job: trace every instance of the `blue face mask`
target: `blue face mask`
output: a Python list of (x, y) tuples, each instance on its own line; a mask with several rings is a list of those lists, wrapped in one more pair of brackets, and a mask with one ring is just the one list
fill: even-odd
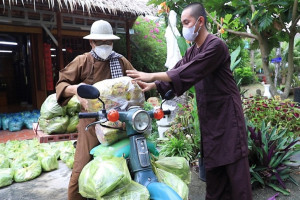
[(193, 42), (196, 38), (198, 35), (199, 30), (200, 32), (201, 26), (199, 26), (199, 29), (195, 32), (196, 23), (197, 23), (200, 18), (198, 18), (194, 25), (194, 26), (189, 28), (183, 27), (182, 32), (183, 37), (187, 40)]

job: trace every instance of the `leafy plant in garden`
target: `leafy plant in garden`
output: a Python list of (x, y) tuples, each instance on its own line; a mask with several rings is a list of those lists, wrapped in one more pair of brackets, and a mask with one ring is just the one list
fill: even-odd
[(254, 79), (254, 75), (253, 71), (251, 67), (245, 67), (241, 68), (236, 68), (235, 71), (235, 75), (238, 80), (241, 80), (241, 85), (248, 85), (252, 83), (253, 83)]
[(295, 149), (295, 145), (298, 141), (295, 136), (286, 134), (287, 130), (282, 128), (273, 127), (268, 123), (267, 127), (263, 121), (259, 129), (250, 124), (249, 124), (248, 128), (249, 132), (248, 137), (249, 159), (249, 163), (251, 167), (250, 171), (251, 175), (251, 183), (254, 185), (258, 184), (264, 187), (266, 185), (273, 188), (273, 189), (282, 193), (285, 195), (289, 195), (289, 192), (286, 187), (284, 182), (288, 180), (293, 182), (298, 185), (294, 179), (290, 176), (291, 168), (289, 165), (291, 156), (299, 152), (300, 151)]
[(269, 121), (272, 126), (276, 126), (280, 128), (287, 128), (287, 134), (292, 134), (299, 136), (300, 134), (300, 106), (293, 102), (289, 100), (283, 100), (283, 101), (275, 99), (276, 98), (269, 99), (262, 97), (253, 97), (251, 98), (245, 98), (243, 103), (244, 109), (244, 113), (247, 119), (257, 127), (261, 126), (263, 120), (269, 123)]
[(135, 33), (132, 37), (132, 62), (137, 70), (149, 72), (166, 71), (166, 69), (164, 66), (167, 56), (166, 43), (164, 35), (165, 31), (165, 27), (159, 23), (146, 17), (138, 17), (133, 27)]
[(187, 105), (180, 105), (180, 109), (177, 114), (171, 126), (165, 133), (165, 134), (169, 140), (162, 144), (162, 148), (160, 154), (168, 156), (182, 156), (191, 162), (191, 161), (195, 160), (200, 150), (200, 127), (199, 123), (196, 103), (195, 96), (193, 94), (194, 89), (191, 89), (189, 94), (189, 100)]

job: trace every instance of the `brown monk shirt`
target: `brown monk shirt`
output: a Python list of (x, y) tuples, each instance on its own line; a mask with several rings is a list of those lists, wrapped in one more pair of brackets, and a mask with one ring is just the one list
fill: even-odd
[[(68, 101), (69, 101), (71, 97), (66, 98), (62, 95), (64, 91), (67, 86), (81, 83), (92, 84), (107, 79), (111, 79), (110, 63), (109, 60), (105, 61), (99, 61), (94, 58), (90, 53), (86, 53), (78, 56), (63, 69), (59, 73), (59, 79), (56, 85), (56, 90), (57, 100), (60, 105), (66, 105)], [(130, 62), (124, 57), (119, 58), (119, 59), (123, 73), (123, 75), (126, 75), (126, 70), (130, 70), (134, 69)]]
[(173, 69), (167, 72), (172, 81), (171, 83), (157, 81), (156, 84), (158, 90), (162, 96), (170, 89), (173, 89), (177, 96), (181, 95), (195, 84), (198, 113), (200, 122), (202, 143), (205, 166), (209, 168), (225, 165), (234, 162), (248, 154), (247, 137), (241, 99), (238, 89), (230, 69), (230, 55), (226, 44), (216, 36), (209, 34), (204, 42), (199, 48), (195, 45), (188, 49), (184, 57), (177, 63)]

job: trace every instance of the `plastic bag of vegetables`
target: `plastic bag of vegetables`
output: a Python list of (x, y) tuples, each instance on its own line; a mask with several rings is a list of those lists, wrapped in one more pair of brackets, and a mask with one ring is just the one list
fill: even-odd
[(12, 168), (0, 168), (0, 188), (6, 186), (11, 185), (13, 183), (14, 171)]
[(55, 117), (51, 119), (47, 119), (40, 117), (39, 120), (39, 125), (42, 131), (47, 134), (56, 133), (65, 133), (67, 129), (69, 122), (69, 117), (66, 115), (67, 116)]
[(58, 104), (56, 98), (56, 93), (49, 95), (43, 103), (41, 107), (40, 113), (41, 117), (45, 119), (50, 119), (59, 116), (64, 116), (66, 115), (66, 111), (67, 107), (66, 106), (62, 107)]
[(41, 174), (42, 170), (40, 162), (37, 160), (28, 160), (14, 165), (13, 168), (15, 173), (14, 174), (14, 181), (17, 182), (23, 182), (31, 180), (37, 177)]
[(9, 131), (13, 132), (16, 131), (20, 131), (22, 128), (24, 124), (24, 122), (22, 118), (18, 117), (15, 117), (13, 118), (9, 121), (8, 126)]
[(69, 116), (73, 116), (80, 112), (80, 103), (77, 97), (74, 95), (68, 102), (66, 106), (67, 107), (66, 110), (67, 108), (67, 113)]
[[(119, 107), (123, 109), (130, 106), (143, 106), (145, 99), (144, 94), (139, 86), (136, 82), (132, 81), (133, 79), (129, 77), (123, 76), (125, 77), (121, 77), (113, 79), (108, 79), (95, 83), (94, 86), (98, 89), (100, 93), (100, 97), (105, 103), (106, 109), (110, 109), (112, 108)], [(98, 111), (102, 108), (102, 103), (96, 99), (94, 100), (88, 100), (88, 110), (93, 112)]]
[(115, 128), (110, 128), (104, 127), (98, 124), (96, 124), (95, 129), (96, 135), (100, 143), (105, 146), (111, 145), (119, 140), (123, 139), (127, 136), (126, 131), (122, 130), (122, 122), (119, 121), (113, 122), (108, 121), (103, 124), (110, 127), (114, 127)]
[(4, 156), (5, 155), (0, 154), (0, 168), (9, 168), (10, 164), (9, 159)]
[(128, 187), (125, 192), (120, 195), (116, 195), (113, 191), (106, 195), (101, 198), (101, 200), (134, 200), (132, 199), (141, 200), (147, 200), (151, 197), (150, 196), (148, 189), (144, 186), (134, 181), (131, 181), (130, 185)]
[(73, 168), (74, 159), (75, 149), (71, 141), (65, 141), (60, 144), (61, 145), (60, 150), (60, 155), (59, 155), (61, 160), (70, 168)]
[(183, 157), (164, 157), (160, 158), (154, 163), (156, 167), (164, 170), (173, 174), (174, 174), (180, 178), (187, 184), (189, 184), (191, 181), (191, 173), (188, 161)]
[(83, 197), (90, 198), (98, 199), (112, 191), (117, 195), (119, 195), (124, 192), (129, 185), (131, 178), (129, 171), (127, 167), (126, 161), (124, 158), (112, 157), (98, 157), (87, 164), (83, 169), (79, 177), (79, 192)]
[(72, 133), (77, 132), (77, 126), (79, 122), (79, 116), (77, 115), (75, 115), (69, 118), (69, 123), (67, 127), (67, 131), (68, 133)]
[(58, 168), (58, 162), (57, 158), (55, 154), (49, 154), (45, 152), (44, 153), (40, 153), (38, 154), (41, 165), (43, 171), (50, 171), (54, 170)]
[(189, 190), (186, 184), (177, 176), (171, 173), (161, 169), (157, 168), (154, 169), (155, 173), (160, 183), (161, 182), (162, 182), (169, 186), (175, 191), (177, 192), (180, 197), (184, 200), (187, 200), (188, 198), (188, 194)]

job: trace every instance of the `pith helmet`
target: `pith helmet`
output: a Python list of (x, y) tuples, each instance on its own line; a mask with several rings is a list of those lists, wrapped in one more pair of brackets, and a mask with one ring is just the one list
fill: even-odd
[(109, 22), (102, 20), (98, 20), (93, 23), (91, 27), (90, 34), (84, 37), (83, 38), (83, 39), (100, 40), (117, 40), (121, 38), (117, 37), (119, 36), (113, 35), (113, 31), (112, 27)]

